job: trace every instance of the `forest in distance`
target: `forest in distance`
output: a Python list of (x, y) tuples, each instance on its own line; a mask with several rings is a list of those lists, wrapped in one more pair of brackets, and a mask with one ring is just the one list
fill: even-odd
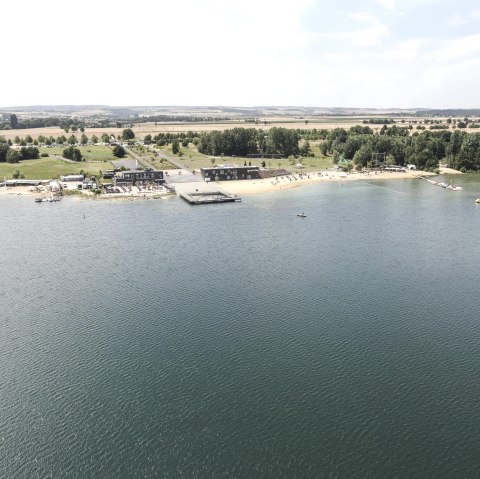
[[(138, 136), (134, 139), (148, 144), (153, 143), (161, 147), (172, 144), (172, 153), (177, 154), (180, 143), (184, 148), (193, 143), (200, 153), (211, 156), (244, 157), (251, 155), (258, 157), (276, 156), (286, 158), (293, 158), (314, 156), (311, 144), (318, 146), (319, 155), (331, 158), (335, 164), (344, 160), (350, 161), (349, 166), (358, 170), (372, 166), (372, 160), (378, 152), (382, 155), (388, 165), (415, 165), (417, 169), (433, 171), (437, 169), (440, 162), (463, 172), (480, 170), (480, 132), (468, 132), (462, 129), (447, 130), (443, 129), (413, 131), (407, 127), (383, 125), (381, 129), (375, 130), (366, 125), (356, 125), (347, 129), (339, 127), (330, 130), (324, 129), (292, 129), (280, 127), (274, 127), (267, 130), (239, 127), (221, 131), (199, 132), (192, 131), (159, 133), (153, 136), (148, 134), (142, 138)], [(26, 146), (88, 144), (96, 144), (99, 140), (94, 134), (89, 140), (84, 133), (80, 140), (73, 134), (67, 139), (64, 134), (57, 138), (40, 136), (34, 140), (30, 135), (25, 139), (16, 138), (13, 142), (0, 136), (0, 162), (18, 162), (18, 160), (38, 158), (38, 154), (32, 156)], [(102, 142), (109, 142), (111, 137), (105, 133), (102, 137)]]
[(439, 162), (445, 162), (449, 167), (464, 171), (480, 171), (480, 133), (471, 133), (460, 130), (428, 130), (411, 132), (409, 128), (385, 125), (377, 132), (368, 126), (357, 125), (347, 130), (339, 127), (332, 130), (316, 129), (311, 130), (275, 128), (266, 131), (250, 128), (238, 128), (201, 134), (196, 141), (199, 152), (210, 155), (243, 156), (250, 154), (264, 155), (277, 154), (286, 157), (291, 155), (311, 156), (310, 142), (319, 142), (320, 151), (324, 156), (332, 155), (335, 164), (342, 160), (351, 160), (357, 169), (370, 166), (374, 153), (384, 153), (388, 165), (401, 165), (414, 164), (418, 170), (433, 170), (438, 168)]

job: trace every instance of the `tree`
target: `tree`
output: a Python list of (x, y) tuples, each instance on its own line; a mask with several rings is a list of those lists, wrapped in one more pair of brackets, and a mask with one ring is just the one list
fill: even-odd
[(144, 144), (151, 144), (152, 140), (152, 136), (151, 134), (147, 134), (146, 136), (145, 134), (144, 140)]
[(69, 133), (70, 130), (69, 126), (64, 126), (63, 129), (65, 132), (65, 133)]
[(386, 165), (391, 166), (393, 166), (397, 164), (395, 158), (392, 154), (389, 154), (386, 159)]
[(325, 157), (328, 156), (328, 151), (329, 151), (327, 142), (325, 141), (323, 141), (320, 146), (320, 150), (321, 154)]
[(179, 152), (179, 144), (178, 140), (174, 140), (172, 143), (172, 153), (174, 154), (178, 154)]
[(82, 160), (82, 156), (81, 151), (77, 148), (73, 148), (75, 147), (71, 146), (63, 150), (63, 157), (77, 162)]
[(20, 159), (24, 160), (37, 159), (39, 158), (39, 149), (36, 147), (29, 146), (31, 147), (21, 147), (20, 150)]
[(18, 119), (16, 115), (15, 114), (11, 114), (10, 117), (10, 125), (12, 129), (13, 129), (17, 128), (18, 124)]
[(72, 146), (76, 144), (77, 143), (77, 139), (76, 139), (75, 135), (72, 134), (68, 139), (68, 144), (72, 145)]
[(365, 144), (360, 147), (360, 148), (355, 154), (353, 158), (353, 161), (355, 165), (360, 165), (358, 166), (363, 167), (367, 166), (368, 162), (371, 160), (373, 151), (370, 145), (366, 144)]
[(310, 143), (307, 141), (306, 140), (300, 149), (300, 155), (305, 157), (309, 156), (313, 156), (310, 146)]
[(92, 135), (91, 140), (92, 144), (97, 144), (98, 142), (98, 137), (96, 135)]
[(7, 160), (7, 156), (8, 152), (10, 149), (7, 143), (0, 142), (0, 162), (4, 162)]
[(88, 138), (84, 133), (81, 135), (81, 139), (80, 142), (82, 145), (86, 145), (88, 142)]
[(132, 129), (131, 128), (127, 128), (122, 131), (122, 139), (125, 140), (131, 140), (135, 138), (135, 135)]
[(6, 156), (6, 161), (9, 163), (19, 163), (20, 158), (20, 154), (18, 150), (13, 149), (9, 149)]
[(107, 133), (103, 133), (101, 136), (101, 141), (104, 143), (109, 143), (110, 139), (110, 137)]
[(29, 135), (27, 135), (25, 139), (26, 143), (31, 144), (33, 142), (33, 138)]
[(457, 168), (463, 168), (468, 171), (469, 170), (476, 171), (480, 169), (480, 133), (473, 133), (464, 136), (461, 148), (458, 155), (458, 159), (456, 165)]
[(14, 141), (14, 143), (18, 145), (19, 144), (21, 140), (20, 140), (19, 136), (15, 136)]
[(116, 145), (113, 149), (113, 155), (118, 158), (122, 158), (125, 156), (126, 152), (124, 148), (120, 145)]

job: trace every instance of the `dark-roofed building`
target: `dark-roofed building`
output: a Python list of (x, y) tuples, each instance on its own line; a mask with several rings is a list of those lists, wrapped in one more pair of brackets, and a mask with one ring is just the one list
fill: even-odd
[(259, 173), (259, 166), (246, 166), (226, 165), (222, 165), (217, 167), (213, 167), (201, 168), (201, 174), (206, 181), (214, 181), (216, 180), (221, 181), (230, 180), (255, 179), (260, 178)]
[(154, 183), (158, 185), (165, 183), (163, 171), (148, 168), (144, 170), (128, 171), (118, 172), (115, 177), (115, 185), (132, 185), (141, 184)]

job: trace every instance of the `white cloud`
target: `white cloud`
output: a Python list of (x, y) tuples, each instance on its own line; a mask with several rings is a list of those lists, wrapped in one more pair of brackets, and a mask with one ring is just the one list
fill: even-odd
[(392, 10), (395, 8), (396, 2), (395, 0), (373, 0), (374, 2), (375, 3), (386, 9), (391, 10)]
[(411, 62), (420, 56), (422, 47), (426, 45), (427, 39), (417, 38), (396, 43), (393, 48), (372, 54), (377, 58), (389, 62), (396, 62), (400, 61), (407, 62)]
[(384, 25), (378, 24), (370, 27), (352, 32), (349, 35), (351, 39), (352, 45), (359, 47), (372, 46), (376, 45), (380, 43), (382, 39), (388, 35), (388, 28)]
[(480, 19), (480, 10), (476, 10), (466, 14), (457, 13), (447, 21), (447, 25), (454, 27), (461, 26), (476, 20)]
[(477, 55), (480, 51), (480, 34), (476, 34), (444, 40), (442, 45), (436, 50), (433, 58), (435, 61), (443, 63), (448, 62), (454, 62), (456, 61), (472, 55)]
[[(134, 8), (124, 0), (84, 0), (81, 6), (57, 0), (24, 0), (20, 2), (7, 2), (2, 9), (3, 18), (22, 18), (21, 22), (4, 22), (1, 34), (16, 46), (2, 49), (3, 64), (8, 66), (9, 74), (3, 75), (0, 93), (0, 105), (73, 103), (193, 105), (210, 104), (241, 105), (268, 104), (334, 106), (442, 106), (455, 100), (459, 106), (480, 106), (480, 92), (474, 83), (480, 72), (480, 34), (443, 38), (446, 29), (437, 28), (435, 39), (407, 34), (406, 23), (399, 15), (405, 9), (411, 17), (418, 13), (413, 7), (435, 0), (366, 0), (350, 4), (352, 8), (318, 0), (267, 0), (244, 0), (240, 3), (226, 0), (177, 0), (173, 2), (137, 0)], [(459, 23), (474, 18), (476, 13), (466, 15), (459, 8), (452, 21)], [(455, 96), (448, 94), (453, 85), (458, 85)], [(449, 19), (445, 14), (442, 18), (444, 26)]]

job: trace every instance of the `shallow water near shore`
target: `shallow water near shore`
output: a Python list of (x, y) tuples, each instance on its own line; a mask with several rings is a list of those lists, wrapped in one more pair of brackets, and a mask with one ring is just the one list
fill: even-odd
[(0, 477), (17, 478), (51, 477), (288, 478), (421, 478), (479, 477), (480, 473), (480, 409), (479, 243), (480, 233), (479, 177), (464, 175), (453, 180), (465, 188), (454, 193), (421, 180), (399, 180), (312, 185), (277, 193), (245, 197), (241, 203), (191, 206), (176, 197), (157, 201), (106, 202), (65, 199), (57, 204), (35, 204), (32, 197), (1, 197), (0, 314)]

